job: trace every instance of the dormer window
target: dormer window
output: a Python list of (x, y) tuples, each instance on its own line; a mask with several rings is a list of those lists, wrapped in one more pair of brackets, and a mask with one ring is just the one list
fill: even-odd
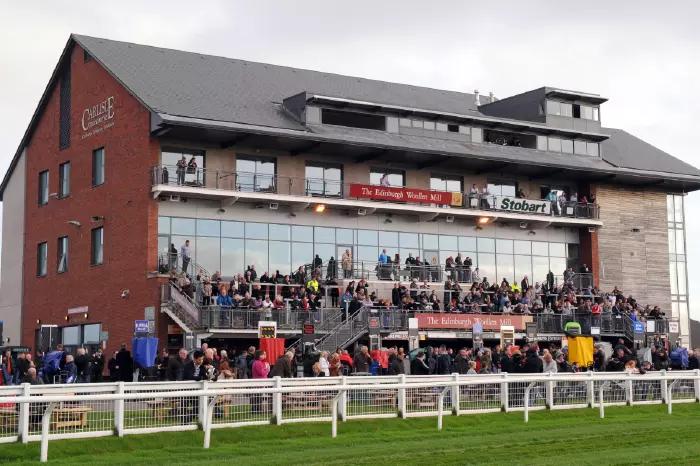
[(577, 104), (574, 104), (552, 100), (546, 100), (546, 110), (547, 114), (556, 116), (569, 117), (588, 120), (599, 121), (599, 108), (594, 106)]
[(322, 111), (322, 123), (325, 124), (349, 127), (385, 131), (386, 129), (386, 116), (371, 114), (324, 108)]

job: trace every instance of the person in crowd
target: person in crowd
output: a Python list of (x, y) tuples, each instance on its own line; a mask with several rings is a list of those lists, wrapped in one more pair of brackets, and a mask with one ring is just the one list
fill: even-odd
[(204, 353), (199, 350), (195, 350), (192, 355), (192, 359), (186, 362), (183, 367), (183, 375), (182, 380), (191, 381), (199, 381), (207, 379), (207, 368), (204, 364)]
[(162, 348), (161, 353), (156, 357), (155, 364), (157, 372), (158, 380), (166, 380), (167, 369), (170, 356), (167, 348)]
[(357, 353), (353, 359), (353, 364), (356, 373), (370, 373), (370, 366), (372, 362), (371, 357), (369, 354), (367, 346), (362, 346), (359, 353)]
[(262, 350), (256, 350), (255, 353), (255, 359), (252, 365), (252, 379), (261, 379), (268, 378), (270, 371), (270, 364), (266, 360), (266, 352)]
[(421, 351), (417, 354), (415, 359), (411, 362), (411, 369), (410, 371), (412, 375), (428, 375), (432, 372), (426, 363), (426, 353)]
[(548, 373), (558, 373), (558, 367), (557, 363), (554, 359), (549, 351), (547, 351), (542, 355), (543, 365), (543, 372)]
[(76, 350), (75, 364), (77, 372), (77, 383), (89, 383), (91, 379), (90, 368), (90, 359), (87, 354), (86, 349), (81, 347)]
[(404, 374), (405, 372), (403, 364), (403, 359), (402, 355), (396, 352), (392, 352), (389, 356), (388, 365), (389, 363), (388, 371), (388, 375), (395, 375)]
[(169, 358), (168, 361), (166, 371), (166, 380), (171, 381), (177, 381), (184, 380), (184, 368), (188, 361), (188, 353), (185, 348), (181, 348), (178, 352), (178, 357)]
[(186, 240), (180, 249), (180, 253), (182, 262), (182, 273), (186, 275), (191, 260), (191, 256), (190, 241)]
[(351, 251), (348, 249), (346, 249), (341, 258), (341, 264), (343, 271), (343, 277), (346, 279), (352, 278), (352, 262), (353, 260)]
[(329, 362), (329, 376), (333, 377), (337, 377), (342, 375), (341, 371), (342, 369), (342, 365), (340, 359), (340, 355), (338, 352), (334, 352), (331, 356)]
[(121, 345), (120, 349), (117, 354), (116, 358), (119, 369), (119, 380), (126, 382), (130, 382), (133, 381), (133, 375), (134, 371), (133, 360), (130, 352), (127, 348), (125, 343)]
[(98, 348), (92, 356), (90, 364), (91, 370), (91, 380), (100, 384), (103, 380), (103, 374), (105, 366), (105, 361), (102, 349), (98, 347)]
[(115, 382), (119, 380), (119, 366), (117, 360), (118, 351), (114, 351), (113, 355), (108, 362), (108, 369), (110, 381)]
[(248, 375), (248, 364), (249, 354), (247, 349), (244, 349), (236, 359), (234, 366), (236, 374), (236, 378), (241, 379), (249, 378)]
[(323, 377), (327, 375), (323, 372), (323, 371), (319, 362), (315, 362), (312, 366), (312, 377)]
[(280, 356), (277, 360), (268, 375), (271, 377), (291, 378), (293, 376), (292, 363), (294, 359), (294, 354), (292, 351), (288, 351)]
[(187, 169), (187, 160), (184, 154), (178, 162), (177, 161), (176, 167), (177, 185), (181, 185), (185, 184), (185, 177)]
[(469, 369), (469, 364), (468, 353), (466, 348), (461, 348), (458, 352), (457, 356), (455, 357), (454, 364), (454, 371), (459, 374), (466, 374)]
[(330, 376), (330, 364), (328, 359), (329, 355), (328, 351), (322, 351), (319, 357), (319, 362), (321, 370), (325, 375), (326, 376)]
[(66, 361), (65, 365), (63, 369), (64, 378), (63, 383), (73, 383), (77, 382), (77, 370), (76, 366), (74, 362), (74, 357), (69, 354), (66, 357)]

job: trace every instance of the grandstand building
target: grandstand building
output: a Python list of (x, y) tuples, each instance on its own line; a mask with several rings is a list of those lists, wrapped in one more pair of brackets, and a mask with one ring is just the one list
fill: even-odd
[[(570, 266), (581, 291), (589, 286), (610, 292), (616, 287), (642, 304), (658, 305), (667, 315), (653, 326), (619, 318), (597, 328), (602, 337), (638, 339), (660, 333), (689, 342), (688, 295), (685, 248), (684, 194), (700, 188), (700, 171), (622, 130), (603, 126), (605, 97), (547, 86), (504, 98), (425, 88), (73, 35), (68, 41), (0, 188), (3, 203), (1, 319), (10, 342), (41, 350), (59, 341), (68, 346), (104, 344), (108, 352), (131, 340), (136, 320), (150, 320), (151, 331), (170, 347), (194, 344), (203, 337), (243, 341), (257, 337), (259, 317), (277, 322), (277, 333), (292, 340), (302, 335), (304, 319), (289, 311), (255, 315), (204, 309), (168, 283), (169, 272), (182, 267), (181, 247), (189, 240), (191, 276), (219, 274), (226, 282), (253, 264), (260, 277), (265, 271), (289, 274), (320, 259), (325, 279), (331, 257), (337, 266), (331, 277), (342, 289), (351, 279), (367, 278), (369, 289), (389, 298), (394, 281), (429, 281), (441, 297), (447, 274), (459, 282), (471, 281), (444, 268), (448, 257), (470, 258), (482, 281), (544, 282), (550, 270), (558, 282)], [(562, 328), (535, 315), (483, 317), (483, 339), (498, 339), (502, 325), (512, 325), (518, 338), (562, 339)], [(442, 319), (434, 315), (419, 318), (419, 333), (427, 340), (471, 339), (475, 316), (464, 314)], [(407, 339), (407, 320), (390, 318), (377, 323), (384, 338)], [(319, 313), (315, 334), (337, 334), (339, 321)], [(376, 264), (382, 251), (399, 262), (386, 270)], [(354, 334), (325, 341), (342, 344), (366, 337)], [(421, 258), (421, 268), (405, 268), (407, 257)], [(346, 250), (353, 256), (349, 269), (341, 265)]]

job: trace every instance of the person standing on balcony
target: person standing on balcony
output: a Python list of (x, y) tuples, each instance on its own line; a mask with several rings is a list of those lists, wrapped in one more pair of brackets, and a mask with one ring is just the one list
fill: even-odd
[(180, 254), (182, 258), (182, 272), (186, 274), (190, 263), (191, 257), (190, 243), (187, 239), (183, 245), (182, 245), (180, 250)]
[(187, 173), (195, 175), (195, 181), (196, 185), (199, 185), (199, 173), (197, 163), (195, 157), (193, 155), (187, 165)]
[(384, 187), (390, 187), (389, 174), (387, 173), (385, 173), (381, 176), (380, 181), (380, 185)]
[(350, 250), (346, 249), (342, 256), (341, 261), (343, 271), (343, 275), (345, 279), (352, 278), (352, 254)]
[(168, 255), (170, 256), (168, 257), (169, 263), (169, 268), (168, 270), (172, 272), (176, 271), (177, 263), (177, 258), (178, 252), (176, 247), (173, 242), (171, 244)]
[(185, 182), (185, 176), (187, 169), (187, 161), (185, 156), (183, 155), (176, 165), (177, 184), (182, 186)]

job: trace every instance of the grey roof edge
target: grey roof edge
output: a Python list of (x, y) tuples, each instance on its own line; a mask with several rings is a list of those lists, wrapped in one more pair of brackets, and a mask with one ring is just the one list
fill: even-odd
[[(196, 118), (165, 114), (158, 114), (164, 123), (179, 126), (187, 126), (234, 131), (245, 131), (265, 136), (279, 136), (323, 142), (334, 143), (343, 143), (360, 147), (370, 146), (382, 149), (390, 149), (405, 150), (405, 146), (394, 146), (381, 143), (371, 144), (354, 141), (349, 141), (303, 130), (293, 130), (289, 129), (254, 125)], [(634, 169), (616, 166), (605, 159), (600, 160), (608, 164), (611, 168), (595, 170), (595, 172), (604, 175), (626, 175), (647, 178), (651, 177), (660, 178), (660, 173), (656, 171)], [(673, 173), (663, 173), (666, 177), (675, 181), (697, 183), (700, 190), (700, 175)], [(550, 168), (562, 168), (582, 172), (592, 172), (591, 170), (554, 162), (550, 163), (538, 163), (533, 165)], [(463, 157), (465, 153), (411, 149), (421, 153)], [(490, 161), (496, 161), (513, 162), (506, 159), (500, 159), (497, 155), (488, 158), (476, 155), (471, 155), (476, 159)]]
[(5, 189), (20, 158), (23, 150), (32, 135), (39, 118), (45, 107), (51, 92), (58, 78), (59, 70), (66, 57), (73, 46), (75, 42), (71, 34), (68, 40), (62, 51), (51, 75), (27, 126), (16, 151), (13, 157), (0, 185), (0, 201), (2, 201)]

